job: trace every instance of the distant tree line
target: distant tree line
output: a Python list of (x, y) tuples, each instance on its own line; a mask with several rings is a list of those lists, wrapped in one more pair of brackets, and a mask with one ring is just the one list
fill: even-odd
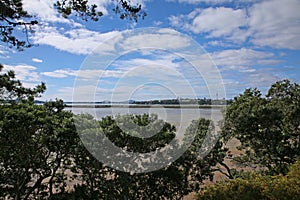
[(223, 99), (221, 100), (205, 98), (192, 99), (186, 98), (182, 99), (178, 98), (174, 99), (167, 99), (155, 100), (137, 101), (132, 100), (130, 103), (135, 104), (173, 104), (177, 105), (182, 104), (189, 104), (208, 105), (227, 105), (231, 103), (232, 103), (233, 100), (229, 99), (227, 100)]

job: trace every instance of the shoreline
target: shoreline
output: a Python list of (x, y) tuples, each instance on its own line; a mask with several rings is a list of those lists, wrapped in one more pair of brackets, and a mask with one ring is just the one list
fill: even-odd
[(194, 108), (203, 109), (220, 109), (226, 107), (226, 105), (198, 105), (188, 104), (184, 105), (174, 104), (105, 104), (101, 105), (93, 104), (66, 104), (65, 107), (72, 108), (177, 108), (175, 109), (183, 108), (187, 108), (196, 109)]

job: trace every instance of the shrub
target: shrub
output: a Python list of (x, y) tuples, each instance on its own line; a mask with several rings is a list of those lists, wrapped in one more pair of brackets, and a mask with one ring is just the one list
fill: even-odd
[(244, 177), (231, 180), (224, 182), (219, 182), (214, 185), (205, 188), (197, 194), (197, 199), (212, 200), (216, 200), (237, 199), (241, 200), (254, 199), (268, 199), (272, 200), (279, 199), (287, 199), (291, 200), (295, 199), (299, 199), (300, 193), (300, 158), (296, 163), (291, 166), (289, 171), (286, 176), (280, 175), (273, 176), (263, 175), (256, 172), (251, 172), (247, 174), (244, 174)]

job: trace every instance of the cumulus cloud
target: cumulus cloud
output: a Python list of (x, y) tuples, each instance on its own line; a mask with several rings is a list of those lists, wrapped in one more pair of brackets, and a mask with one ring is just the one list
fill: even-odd
[(283, 1), (279, 0), (271, 0), (269, 1), (265, 1), (253, 3), (248, 7), (231, 8), (223, 7), (211, 7), (204, 9), (197, 9), (186, 15), (171, 16), (169, 19), (171, 25), (196, 34), (205, 34), (207, 38), (224, 39), (236, 43), (250, 42), (258, 46), (269, 46), (273, 48), (300, 49), (300, 1), (296, 0)]
[[(30, 36), (30, 38), (33, 42), (37, 44), (48, 45), (60, 50), (69, 52), (75, 54), (89, 54), (96, 47), (102, 42), (111, 37), (115, 36), (116, 31), (109, 32), (105, 33), (101, 33), (94, 31), (89, 30), (85, 28), (81, 23), (76, 22), (71, 18), (65, 18), (60, 15), (54, 7), (56, 0), (25, 0), (22, 2), (24, 8), (29, 14), (38, 19), (40, 26), (35, 26), (35, 34)], [(107, 8), (113, 4), (116, 4), (116, 2), (109, 0), (104, 0), (100, 1), (96, 0), (89, 0), (88, 3), (97, 5), (97, 9), (105, 15), (109, 14)], [(134, 0), (129, 2), (133, 5), (141, 4), (145, 8), (144, 0)], [(64, 27), (59, 29), (57, 28), (57, 24), (63, 24)]]
[(247, 16), (245, 10), (221, 7), (215, 8), (212, 7), (204, 9), (197, 9), (187, 15), (171, 16), (169, 19), (171, 25), (179, 27), (192, 32), (196, 34), (205, 33), (210, 38), (223, 37), (225, 36), (230, 37), (237, 31), (241, 31), (243, 27), (247, 26)]
[[(75, 54), (89, 54), (98, 46), (104, 41), (115, 36), (119, 34), (119, 31), (114, 31), (105, 33), (101, 33), (93, 31), (88, 30), (83, 28), (72, 29), (68, 31), (61, 31), (54, 27), (46, 27), (45, 29), (40, 31), (35, 34), (32, 38), (36, 43), (41, 44), (48, 45), (52, 46), (57, 49)], [(103, 51), (107, 51), (107, 49), (103, 48)]]
[(247, 25), (246, 20), (246, 14), (243, 10), (239, 9), (235, 10), (231, 8), (227, 8), (221, 7), (219, 8), (209, 8), (199, 12), (199, 15), (193, 19), (190, 29), (191, 30), (195, 33), (200, 33), (205, 32), (209, 33), (209, 37), (217, 37), (229, 35), (232, 35), (232, 31), (233, 32), (239, 29), (239, 28)]
[(14, 71), (15, 72), (15, 76), (17, 80), (20, 80), (24, 87), (32, 88), (41, 83), (42, 81), (40, 77), (40, 75), (36, 70), (38, 69), (34, 66), (22, 64), (16, 65), (9, 65), (3, 64), (4, 67), (2, 72), (10, 71)]
[(70, 23), (70, 21), (69, 20), (59, 16), (55, 10), (54, 7), (55, 0), (24, 0), (22, 1), (24, 10), (28, 12), (29, 14), (38, 18), (42, 20), (42, 21), (55, 22), (66, 23)]
[(233, 3), (242, 3), (257, 2), (261, 0), (165, 0), (168, 2), (175, 2), (191, 4), (198, 4), (202, 3), (211, 4), (216, 4)]
[(179, 49), (190, 46), (191, 40), (181, 34), (175, 30), (166, 28), (167, 29), (159, 29), (155, 31), (155, 29), (150, 29), (138, 32), (133, 32), (133, 35), (129, 35), (129, 37), (127, 37), (122, 41), (118, 41), (120, 42), (120, 46), (126, 51), (126, 50), (137, 49), (149, 48), (158, 49)]
[(276, 0), (271, 1), (265, 1), (254, 5), (249, 11), (249, 31), (251, 35), (250, 40), (255, 44), (259, 46), (268, 46), (276, 48), (300, 49), (300, 9), (300, 0), (290, 0), (286, 1)]
[(116, 52), (116, 46), (117, 46), (125, 51), (129, 50), (142, 48), (173, 49), (178, 49), (186, 47), (190, 45), (190, 39), (171, 29), (160, 29), (154, 33), (153, 30), (155, 29), (149, 29), (149, 33), (137, 33), (133, 32), (133, 35), (127, 30), (121, 32), (119, 31), (114, 31), (103, 33), (101, 33), (83, 28), (75, 28), (67, 31), (59, 30), (55, 27), (46, 27), (45, 29), (37, 32), (32, 38), (36, 43), (41, 44), (48, 45), (52, 46), (57, 49), (75, 54), (87, 55), (96, 52), (103, 55)]

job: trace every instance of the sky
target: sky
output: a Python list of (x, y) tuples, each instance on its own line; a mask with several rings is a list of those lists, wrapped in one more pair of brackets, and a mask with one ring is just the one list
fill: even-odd
[(40, 100), (52, 100), (59, 98), (68, 101), (116, 101), (162, 99), (175, 98), (232, 98), (242, 93), (245, 88), (259, 88), (264, 95), (272, 83), (286, 78), (300, 84), (300, 0), (294, 0), (132, 0), (131, 4), (141, 3), (147, 15), (144, 19), (139, 19), (137, 23), (129, 20), (121, 20), (112, 10), (115, 2), (111, 0), (91, 0), (90, 3), (96, 3), (104, 15), (98, 22), (82, 20), (72, 16), (67, 19), (60, 16), (54, 9), (52, 0), (23, 0), (24, 8), (28, 13), (36, 17), (40, 23), (35, 29), (35, 33), (28, 37), (35, 46), (20, 52), (14, 49), (8, 48), (6, 44), (0, 43), (0, 61), (4, 66), (4, 70), (14, 70), (17, 78), (21, 80), (26, 87), (33, 87), (42, 82), (46, 82), (47, 90)]

